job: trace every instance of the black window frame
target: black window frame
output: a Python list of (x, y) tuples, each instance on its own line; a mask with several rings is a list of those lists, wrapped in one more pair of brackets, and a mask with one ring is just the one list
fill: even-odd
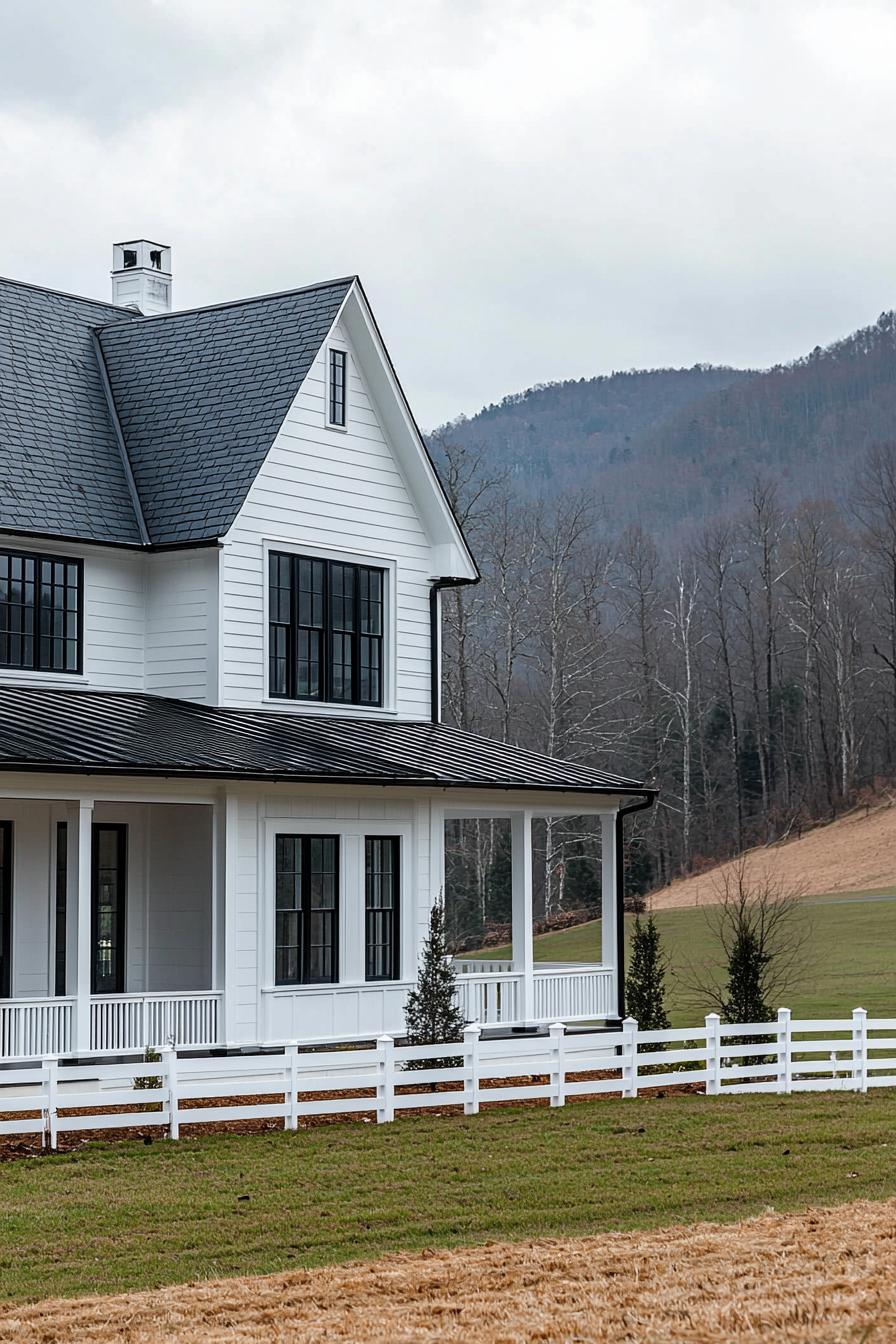
[[(296, 987), (340, 983), (340, 942), (339, 938), (341, 861), (340, 835), (330, 833), (300, 834), (282, 831), (275, 836), (274, 877), (274, 984), (279, 987)], [(310, 861), (313, 842), (330, 842), (333, 847), (333, 904), (328, 907), (314, 906), (312, 902), (315, 873)], [(285, 874), (299, 877), (300, 905), (291, 907), (281, 906), (279, 900), (279, 878)], [(329, 953), (330, 975), (312, 975), (312, 953), (314, 946), (326, 947)], [(281, 917), (297, 914), (298, 943), (286, 942), (281, 936)], [(325, 915), (330, 931), (329, 941), (321, 944), (312, 943), (315, 915)], [(287, 974), (281, 964), (281, 949), (298, 948), (298, 964), (294, 975)], [(289, 844), (300, 853), (298, 868), (294, 857), (290, 869), (280, 869), (281, 844)]]
[[(91, 995), (125, 994), (127, 977), (127, 909), (129, 837), (127, 823), (96, 822), (91, 825)], [(100, 857), (101, 836), (105, 831), (115, 836), (115, 866), (118, 878), (114, 907), (115, 936), (112, 944), (115, 956), (113, 973), (109, 978), (113, 983), (101, 986), (99, 950), (101, 938), (99, 899)]]
[[(393, 982), (401, 979), (401, 898), (402, 892), (401, 869), (401, 835), (366, 835), (365, 839), (364, 856), (365, 963), (365, 981), (370, 982)], [(391, 865), (388, 875), (392, 878), (391, 905), (388, 909), (381, 904), (373, 904), (371, 897), (377, 894), (372, 879), (387, 876), (381, 868), (377, 873), (372, 869), (372, 852), (378, 846), (389, 846), (391, 850)], [(386, 949), (388, 953), (388, 969), (380, 973), (376, 969), (373, 955), (376, 949)], [(388, 929), (387, 936), (372, 937), (373, 933), (382, 931), (383, 924)], [(376, 930), (379, 919), (381, 930)]]
[(347, 427), (347, 400), (348, 354), (346, 350), (331, 346), (329, 349), (328, 362), (327, 411), (327, 423), (329, 427), (344, 429)]
[[(32, 672), (41, 675), (75, 676), (83, 673), (84, 597), (83, 559), (73, 556), (20, 550), (3, 546), (0, 551), (0, 572), (5, 562), (7, 567), (6, 584), (12, 583), (9, 572), (14, 561), (34, 565), (33, 577), (27, 581), (34, 587), (32, 601), (14, 604), (7, 598), (0, 597), (0, 668), (12, 671)], [(58, 635), (44, 629), (44, 613), (47, 609), (44, 598), (45, 587), (49, 586), (51, 593), (59, 587), (54, 571), (51, 575), (49, 585), (45, 585), (42, 572), (44, 565), (74, 567), (76, 580), (73, 585), (63, 578), (62, 587), (76, 591), (76, 609), (73, 613), (64, 605), (61, 610), (64, 618), (72, 614), (75, 618), (76, 633), (74, 637), (76, 658), (74, 666), (52, 666), (52, 649), (54, 642), (61, 641), (63, 650), (72, 637), (65, 633)], [(10, 616), (14, 606), (21, 608), (24, 622), (24, 612), (31, 611), (30, 631), (10, 629)], [(17, 660), (12, 660), (10, 646), (15, 637), (22, 641), (21, 657)], [(31, 643), (31, 658), (24, 657), (24, 642), (28, 638)], [(48, 643), (50, 656), (45, 666), (43, 652)], [(51, 617), (60, 609), (51, 603), (49, 610)], [(5, 581), (0, 573), (0, 586)]]
[[(268, 693), (271, 699), (382, 709), (385, 697), (385, 673), (387, 570), (378, 566), (271, 550), (268, 554)], [(376, 695), (370, 693), (372, 678), (376, 678)], [(345, 597), (348, 577), (351, 597)], [(346, 672), (351, 688), (346, 695)]]
[(7, 998), (11, 997), (12, 977), (12, 906), (13, 892), (14, 832), (13, 822), (9, 820), (0, 820), (0, 834), (3, 846), (2, 857), (3, 861), (0, 865), (0, 932), (3, 954), (0, 958), (0, 998)]
[(66, 996), (67, 978), (68, 855), (68, 822), (57, 820), (55, 842), (55, 871), (54, 910), (55, 914), (54, 937), (54, 992), (57, 997)]

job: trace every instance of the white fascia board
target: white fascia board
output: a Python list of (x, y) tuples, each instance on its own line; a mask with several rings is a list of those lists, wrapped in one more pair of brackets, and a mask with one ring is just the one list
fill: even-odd
[(449, 505), (393, 367), (360, 282), (355, 279), (333, 324), (343, 323), (350, 337), (355, 352), (362, 365), (364, 377), (391, 446), (396, 454), (433, 546), (435, 576), (474, 580), (480, 577), (475, 562)]

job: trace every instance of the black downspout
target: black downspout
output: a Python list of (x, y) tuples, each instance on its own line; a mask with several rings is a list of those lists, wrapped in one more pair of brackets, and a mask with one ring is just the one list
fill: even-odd
[(617, 944), (618, 1015), (621, 1022), (626, 1016), (625, 1001), (625, 944), (624, 911), (625, 874), (624, 865), (624, 835), (623, 818), (629, 815), (650, 808), (657, 798), (655, 789), (635, 803), (620, 808), (616, 814), (615, 823)]
[(441, 718), (440, 712), (441, 666), (440, 648), (439, 607), (438, 595), (441, 589), (466, 586), (480, 582), (478, 578), (441, 577), (431, 580), (430, 591), (430, 659), (431, 669), (430, 684), (431, 706), (431, 723), (438, 724)]

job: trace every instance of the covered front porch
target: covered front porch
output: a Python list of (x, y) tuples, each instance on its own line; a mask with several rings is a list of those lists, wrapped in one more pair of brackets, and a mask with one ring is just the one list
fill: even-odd
[[(617, 809), (550, 806), (513, 808), (505, 806), (449, 807), (444, 813), (446, 822), (475, 819), (510, 822), (512, 956), (505, 960), (462, 955), (453, 958), (458, 977), (458, 999), (464, 1018), (488, 1027), (529, 1027), (552, 1022), (604, 1022), (624, 1017), (620, 999), (617, 858)], [(533, 932), (533, 822), (537, 819), (596, 816), (600, 829), (599, 932), (595, 935), (594, 960), (575, 962), (536, 962)]]
[(61, 798), (35, 792), (35, 796), (0, 799), (0, 1058), (154, 1048), (171, 1041), (187, 1046), (212, 1046), (221, 1040), (217, 942), (221, 914), (215, 898), (214, 807), (171, 798)]

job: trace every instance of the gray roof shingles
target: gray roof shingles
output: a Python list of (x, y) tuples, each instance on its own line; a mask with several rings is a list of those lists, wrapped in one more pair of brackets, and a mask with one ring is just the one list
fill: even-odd
[(350, 277), (292, 292), (103, 327), (99, 335), (116, 409), (150, 541), (154, 545), (187, 544), (224, 535), (235, 518), (295, 396), (336, 317), (354, 278)]
[(294, 291), (149, 318), (113, 306), (0, 278), (0, 530), (137, 546), (142, 544), (141, 529), (104, 388), (95, 343), (99, 342), (150, 545), (195, 544), (220, 538), (230, 527), (354, 280), (354, 276)]
[(94, 347), (93, 330), (102, 323), (126, 326), (133, 315), (123, 309), (0, 278), (0, 529), (102, 542), (140, 544), (140, 532), (119, 449), (109, 415)]

